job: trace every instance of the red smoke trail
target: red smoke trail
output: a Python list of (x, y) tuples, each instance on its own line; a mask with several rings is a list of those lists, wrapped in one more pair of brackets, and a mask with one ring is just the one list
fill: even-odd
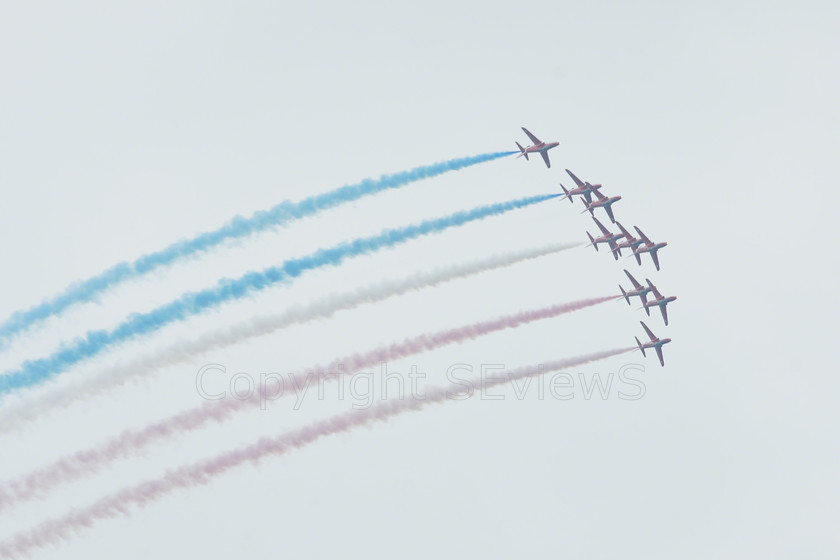
[(272, 438), (263, 438), (251, 445), (170, 471), (160, 478), (147, 481), (105, 497), (84, 508), (74, 510), (64, 516), (46, 521), (0, 544), (0, 557), (15, 557), (67, 537), (73, 531), (92, 526), (96, 521), (128, 514), (131, 506), (141, 507), (175, 491), (209, 483), (211, 479), (245, 463), (258, 461), (269, 456), (282, 455), (312, 443), (323, 437), (391, 418), (402, 413), (420, 409), (428, 405), (461, 396), (472, 394), (472, 390), (479, 390), (507, 382), (580, 365), (631, 351), (633, 347), (612, 350), (520, 368), (494, 379), (474, 380), (469, 391), (461, 382), (428, 390), (423, 398), (384, 401), (370, 408), (343, 413)]
[[(228, 399), (221, 401), (211, 401), (140, 428), (126, 430), (103, 444), (65, 456), (51, 464), (31, 472), (17, 479), (0, 484), (0, 511), (16, 502), (38, 497), (51, 488), (94, 473), (115, 460), (135, 454), (151, 444), (182, 432), (200, 428), (211, 422), (222, 422), (235, 413), (263, 404), (268, 395), (264, 392), (255, 392), (250, 399)], [(607, 296), (544, 307), (456, 328), (422, 335), (366, 352), (338, 359), (325, 366), (315, 366), (303, 374), (294, 376), (293, 387), (302, 387), (334, 376), (337, 371), (355, 372), (410, 356), (542, 319), (546, 319), (596, 305), (616, 298), (616, 296)]]

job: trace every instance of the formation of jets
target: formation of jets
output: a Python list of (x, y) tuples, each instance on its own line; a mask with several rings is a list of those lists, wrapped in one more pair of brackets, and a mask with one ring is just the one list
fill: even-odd
[[(592, 246), (598, 251), (601, 244), (607, 245), (616, 261), (621, 255), (622, 249), (629, 249), (640, 267), (642, 263), (642, 255), (649, 254), (656, 270), (660, 270), (658, 251), (667, 246), (667, 242), (654, 242), (636, 226), (633, 227), (637, 236), (632, 235), (621, 223), (616, 221), (612, 207), (617, 202), (621, 200), (622, 196), (607, 196), (601, 192), (602, 185), (583, 181), (568, 169), (566, 171), (575, 184), (574, 188), (568, 189), (561, 184), (565, 196), (573, 204), (575, 195), (580, 198), (585, 208), (582, 213), (589, 211), (601, 234), (594, 236), (587, 231), (587, 235)], [(645, 279), (647, 285), (640, 283), (625, 269), (624, 271), (632, 285), (632, 289), (626, 290), (619, 284), (622, 296), (630, 306), (630, 298), (639, 297), (645, 312), (649, 317), (651, 308), (659, 308), (665, 325), (668, 326), (667, 304), (676, 300), (676, 296), (664, 297), (650, 279)], [(547, 151), (559, 145), (559, 142), (544, 143), (522, 126), (522, 128), (533, 144), (524, 148), (516, 141), (520, 153), (518, 157), (524, 156), (527, 161), (529, 154), (538, 153), (542, 156), (547, 168), (551, 168)], [(646, 349), (654, 349), (662, 366), (664, 366), (662, 346), (672, 340), (669, 338), (661, 339), (655, 336), (644, 322), (640, 322), (650, 341), (642, 343), (636, 337), (636, 343), (644, 356)], [(597, 208), (603, 209), (610, 221), (619, 228), (619, 232), (613, 232), (602, 224), (594, 215)]]
[[(639, 282), (625, 269), (624, 271), (630, 280), (633, 286), (631, 290), (627, 291), (620, 284), (619, 287), (623, 297), (630, 306), (630, 298), (638, 296), (641, 300), (642, 306), (648, 316), (650, 315), (650, 309), (654, 307), (659, 307), (663, 318), (664, 324), (668, 326), (667, 308), (667, 304), (678, 299), (675, 296), (663, 297), (651, 280), (646, 278), (647, 286), (643, 285)], [(654, 299), (647, 302), (647, 294), (653, 293)]]

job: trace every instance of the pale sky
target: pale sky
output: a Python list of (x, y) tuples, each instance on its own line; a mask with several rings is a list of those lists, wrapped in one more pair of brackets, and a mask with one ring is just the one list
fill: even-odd
[[(6, 4), (0, 11), (0, 186), (1, 318), (106, 268), (261, 209), (370, 177), (457, 157), (513, 148), (524, 125), (544, 140), (562, 143), (550, 153), (553, 164), (505, 158), (369, 198), (222, 248), (121, 287), (20, 337), (0, 353), (0, 371), (51, 353), (59, 344), (195, 290), (343, 240), (489, 203), (549, 192), (571, 184), (564, 167), (624, 198), (613, 207), (619, 220), (670, 244), (659, 253), (663, 270), (579, 248), (346, 312), (205, 355), (0, 436), (0, 480), (5, 480), (115, 434), (201, 403), (194, 380), (203, 364), (223, 364), (229, 374), (295, 370), (411, 336), (531, 308), (618, 292), (625, 268), (679, 299), (669, 306), (670, 325), (618, 301), (389, 364), (391, 371), (419, 370), (437, 385), (452, 364), (520, 366), (631, 345), (642, 320), (673, 342), (665, 347), (666, 368), (633, 352), (570, 371), (579, 380), (643, 365), (644, 396), (637, 400), (587, 398), (577, 386), (570, 401), (497, 389), (504, 399), (444, 403), (231, 472), (200, 488), (174, 494), (121, 519), (105, 521), (32, 558), (293, 557), (658, 558), (837, 557), (840, 492), (836, 396), (840, 387), (831, 351), (839, 302), (833, 219), (840, 198), (834, 186), (840, 140), (838, 7), (822, 3), (705, 3), (701, 5), (531, 2), (425, 2), (414, 6), (363, 1), (351, 3), (266, 3)], [(577, 201), (554, 200), (313, 273), (125, 345), (66, 373), (65, 383), (165, 345), (335, 292), (493, 254), (557, 242), (582, 242), (594, 226)], [(290, 401), (181, 437), (0, 515), (0, 539), (144, 479), (351, 407), (352, 400), (324, 399), (293, 410)]]

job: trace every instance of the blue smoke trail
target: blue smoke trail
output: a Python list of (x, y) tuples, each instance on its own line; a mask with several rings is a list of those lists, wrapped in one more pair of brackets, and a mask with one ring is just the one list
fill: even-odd
[(281, 282), (296, 278), (308, 270), (339, 264), (348, 258), (373, 252), (383, 248), (394, 246), (420, 236), (463, 225), (467, 223), (545, 201), (560, 195), (550, 194), (523, 198), (511, 201), (478, 207), (473, 209), (399, 228), (385, 230), (379, 234), (365, 238), (360, 238), (325, 249), (320, 249), (307, 256), (288, 260), (280, 265), (257, 272), (250, 272), (237, 279), (221, 279), (215, 287), (196, 292), (190, 292), (169, 303), (149, 312), (133, 315), (112, 330), (89, 331), (85, 336), (45, 358), (25, 362), (20, 369), (0, 376), (0, 394), (42, 383), (75, 364), (98, 354), (109, 347), (137, 336), (150, 333), (166, 325)]
[(503, 157), (517, 152), (496, 152), (469, 157), (459, 158), (415, 168), (407, 171), (381, 176), (378, 180), (368, 179), (324, 193), (308, 197), (298, 202), (284, 201), (268, 210), (257, 212), (248, 218), (236, 216), (229, 222), (216, 230), (200, 234), (192, 239), (178, 241), (159, 251), (142, 256), (131, 262), (122, 262), (95, 276), (67, 288), (64, 292), (28, 309), (14, 312), (0, 327), (0, 343), (39, 322), (60, 313), (72, 305), (92, 300), (99, 294), (122, 282), (137, 277), (186, 257), (208, 250), (227, 240), (242, 237), (312, 215), (318, 212), (386, 190), (400, 187), (416, 181)]

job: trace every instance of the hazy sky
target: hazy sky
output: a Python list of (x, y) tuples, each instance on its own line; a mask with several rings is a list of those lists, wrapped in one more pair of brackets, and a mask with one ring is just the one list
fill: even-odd
[[(501, 159), (370, 198), (223, 248), (122, 287), (31, 332), (0, 353), (2, 372), (53, 351), (58, 344), (193, 290), (353, 237), (487, 203), (558, 190), (566, 168), (624, 198), (613, 207), (619, 220), (669, 244), (660, 254), (662, 270), (579, 248), (355, 310), (209, 354), (0, 436), (0, 480), (11, 477), (116, 433), (200, 403), (194, 379), (202, 364), (216, 363), (233, 372), (290, 371), (417, 334), (544, 305), (616, 293), (625, 267), (680, 299), (669, 306), (669, 327), (654, 314), (647, 324), (674, 341), (665, 348), (666, 367), (635, 352), (576, 369), (573, 380), (643, 366), (644, 397), (634, 400), (586, 398), (578, 385), (569, 401), (497, 388), (504, 399), (445, 403), (377, 426), (324, 440), (292, 454), (238, 469), (202, 488), (172, 495), (123, 519), (102, 522), (36, 558), (258, 557), (537, 557), (835, 557), (840, 500), (836, 364), (829, 351), (836, 333), (838, 260), (833, 245), (840, 116), (838, 8), (822, 3), (621, 4), (592, 2), (256, 3), (5, 4), (0, 12), (0, 240), (0, 317), (27, 306), (109, 266), (262, 209), (358, 180), (450, 158), (513, 148), (524, 125), (544, 140), (559, 140), (549, 170), (538, 160)], [(555, 200), (321, 271), (166, 329), (67, 372), (68, 382), (155, 348), (345, 289), (514, 249), (582, 240), (593, 225), (578, 203)], [(0, 538), (172, 468), (351, 407), (352, 400), (326, 399), (293, 411), (289, 402), (181, 438), (0, 516)], [(442, 381), (451, 364), (519, 366), (631, 345), (644, 313), (619, 301), (390, 364), (394, 372), (427, 372), (430, 385)]]

